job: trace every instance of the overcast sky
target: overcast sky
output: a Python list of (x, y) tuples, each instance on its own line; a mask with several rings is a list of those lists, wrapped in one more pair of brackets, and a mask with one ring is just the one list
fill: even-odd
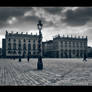
[(41, 19), (43, 24), (42, 35), (43, 33), (43, 41), (50, 40), (52, 40), (54, 35), (60, 34), (61, 36), (65, 35), (66, 37), (67, 35), (71, 36), (71, 35), (75, 37), (76, 36), (88, 36), (88, 45), (91, 46), (92, 46), (92, 7), (0, 7), (0, 47), (2, 47), (2, 37), (3, 39), (5, 35), (5, 31), (8, 30), (8, 32), (12, 32), (13, 30), (14, 34), (16, 32), (24, 32), (24, 33), (28, 32), (30, 35), (31, 31), (33, 34), (38, 34), (37, 23), (39, 19)]

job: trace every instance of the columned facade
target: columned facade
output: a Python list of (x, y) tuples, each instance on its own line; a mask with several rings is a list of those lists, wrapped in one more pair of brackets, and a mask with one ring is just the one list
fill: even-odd
[[(19, 57), (20, 56), (24, 58), (28, 56), (31, 57), (38, 57), (38, 41), (39, 35), (26, 34), (28, 33), (24, 34), (23, 33), (19, 34), (18, 32), (16, 33), (8, 33), (6, 30), (5, 41), (6, 39), (5, 44), (6, 44), (5, 49), (4, 49), (6, 53), (5, 52), (7, 58), (8, 57)], [(42, 42), (41, 43), (42, 45)]]
[(0, 48), (0, 59), (2, 56), (2, 48)]
[[(79, 38), (81, 37), (67, 37), (69, 36), (66, 37), (62, 36), (64, 37), (60, 37), (59, 35), (54, 38), (53, 39), (51, 42), (51, 43), (49, 43), (49, 41), (48, 41), (43, 44), (48, 44), (43, 46), (45, 46), (44, 48), (48, 48), (44, 51), (44, 53), (48, 53), (48, 52), (53, 54), (53, 57), (58, 58), (80, 58), (84, 56), (85, 53), (87, 56), (87, 37), (84, 38), (84, 37)], [(52, 46), (53, 50), (52, 48), (52, 51), (48, 49), (50, 48), (46, 47), (49, 45), (51, 46), (48, 47)], [(51, 44), (52, 43), (52, 45), (50, 45)]]

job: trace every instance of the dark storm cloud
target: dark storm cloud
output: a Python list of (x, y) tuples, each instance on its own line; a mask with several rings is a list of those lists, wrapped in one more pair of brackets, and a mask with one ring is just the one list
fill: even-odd
[(21, 18), (20, 22), (23, 23), (23, 21), (27, 23), (29, 23), (30, 27), (33, 28), (34, 28), (35, 25), (36, 27), (38, 20), (40, 20), (41, 19), (43, 24), (44, 28), (47, 27), (55, 26), (53, 25), (55, 24), (51, 21), (46, 21), (45, 18), (39, 18), (41, 17), (35, 16), (29, 16)]
[(44, 10), (52, 14), (60, 14), (61, 12), (62, 9), (63, 11), (63, 7), (51, 7), (49, 8), (45, 7)]
[(81, 7), (75, 10), (76, 11), (70, 10), (69, 10), (65, 13), (65, 17), (66, 17), (63, 21), (69, 25), (72, 26), (80, 26), (85, 25), (88, 21), (92, 19), (92, 8), (88, 7), (90, 8), (86, 7), (86, 8)]
[(25, 11), (30, 10), (33, 8), (26, 7), (28, 8), (24, 7), (26, 8), (22, 7), (21, 8), (19, 7), (15, 8), (17, 7), (0, 7), (0, 20), (3, 24), (3, 21), (5, 23), (8, 18), (14, 16), (16, 17), (21, 16), (23, 15)]

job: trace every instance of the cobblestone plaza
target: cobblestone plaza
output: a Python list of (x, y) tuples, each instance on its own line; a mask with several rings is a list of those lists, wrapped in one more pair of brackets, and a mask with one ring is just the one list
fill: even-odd
[(0, 59), (0, 84), (1, 86), (10, 85), (16, 86), (20, 85), (24, 86), (22, 85), (31, 86), (49, 86), (47, 85), (55, 86), (60, 85), (58, 86), (67, 85), (69, 86), (74, 85), (92, 85), (92, 59), (88, 59), (88, 61), (84, 63), (82, 60), (83, 59), (43, 59), (44, 69), (42, 71), (38, 71), (37, 68), (37, 59), (30, 59), (30, 63), (29, 61), (28, 63), (26, 59), (22, 59), (22, 62), (18, 62), (18, 59), (15, 60), (11, 59)]

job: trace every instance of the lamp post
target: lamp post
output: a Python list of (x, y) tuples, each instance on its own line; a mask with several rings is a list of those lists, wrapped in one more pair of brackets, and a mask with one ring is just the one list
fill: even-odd
[(19, 44), (19, 62), (21, 62), (21, 49)]
[(38, 45), (38, 57), (37, 68), (38, 70), (42, 70), (43, 68), (42, 55), (41, 54), (42, 52), (41, 47), (42, 37), (42, 33), (41, 32), (43, 24), (42, 25), (41, 20), (39, 20), (37, 25), (38, 27), (39, 32)]
[(19, 53), (19, 62), (21, 62), (20, 50)]

